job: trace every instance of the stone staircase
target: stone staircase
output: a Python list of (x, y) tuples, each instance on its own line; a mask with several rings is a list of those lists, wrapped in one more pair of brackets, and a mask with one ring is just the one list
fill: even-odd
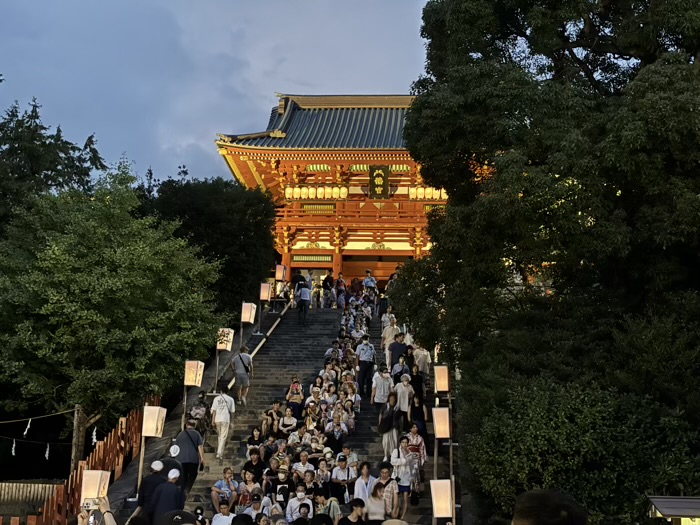
[[(237, 405), (234, 417), (234, 423), (224, 455), (224, 465), (220, 467), (215, 457), (216, 437), (213, 433), (206, 438), (205, 449), (206, 469), (200, 473), (186, 503), (186, 509), (192, 510), (199, 505), (203, 505), (207, 516), (211, 516), (210, 487), (221, 478), (224, 466), (233, 467), (236, 479), (240, 479), (240, 471), (245, 461), (245, 444), (253, 427), (258, 424), (260, 412), (268, 408), (274, 399), (283, 399), (294, 374), (298, 375), (306, 390), (323, 365), (323, 354), (337, 334), (341, 312), (333, 309), (311, 309), (309, 313), (307, 328), (297, 325), (297, 314), (295, 310), (290, 310), (254, 359), (254, 373), (248, 398), (248, 406)], [(384, 455), (380, 437), (377, 432), (377, 412), (367, 399), (363, 399), (355, 433), (350, 436), (349, 442), (361, 461), (369, 461), (373, 467), (373, 475), (378, 476), (378, 466)], [(424, 467), (426, 475), (425, 491), (418, 505), (410, 507), (405, 519), (410, 524), (429, 525), (432, 521), (432, 507), (428, 482), (433, 472), (433, 444), (430, 438), (427, 443), (429, 457)], [(370, 329), (371, 340), (383, 362), (383, 354), (380, 350), (381, 322), (375, 318)], [(429, 412), (434, 403), (433, 392), (428, 392), (426, 399)], [(447, 477), (446, 462), (441, 458), (441, 477)], [(428, 433), (432, 432), (432, 423), (428, 421)], [(247, 343), (252, 348), (257, 342), (253, 340)], [(223, 378), (228, 381), (232, 377), (230, 372)], [(345, 513), (350, 509), (344, 508)]]
[[(292, 375), (297, 375), (307, 391), (313, 379), (323, 367), (323, 354), (337, 334), (341, 315), (338, 309), (311, 309), (308, 316), (308, 327), (298, 326), (296, 310), (289, 310), (268, 340), (254, 357), (253, 364), (254, 373), (247, 401), (247, 406), (237, 405), (233, 418), (234, 422), (225, 451), (223, 466), (218, 465), (215, 455), (217, 436), (212, 432), (206, 438), (204, 447), (206, 464), (204, 472), (200, 472), (186, 503), (186, 509), (192, 511), (197, 505), (203, 505), (207, 517), (211, 515), (210, 487), (221, 478), (225, 466), (233, 467), (236, 479), (240, 479), (240, 471), (245, 461), (245, 445), (253, 427), (259, 424), (259, 414), (269, 407), (274, 399), (283, 400), (291, 381)], [(227, 382), (233, 377), (229, 369), (221, 383)], [(251, 350), (257, 342), (256, 337), (247, 342)]]

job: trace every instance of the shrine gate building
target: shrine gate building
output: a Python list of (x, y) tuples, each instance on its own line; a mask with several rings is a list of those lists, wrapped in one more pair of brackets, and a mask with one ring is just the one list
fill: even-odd
[(333, 269), (336, 275), (342, 271), (347, 282), (354, 277), (364, 277), (365, 269), (371, 269), (378, 280), (383, 282), (403, 262), (420, 256), (431, 247), (426, 231), (428, 210), (446, 203), (446, 192), (423, 185), (419, 166), (409, 155), (403, 140), (403, 129), (406, 113), (414, 97), (403, 95), (315, 96), (278, 94), (279, 104), (273, 108), (265, 131), (235, 135), (219, 134), (216, 144), (234, 177), (247, 188), (258, 188), (270, 192), (277, 206), (276, 241), (284, 265), (291, 269)]

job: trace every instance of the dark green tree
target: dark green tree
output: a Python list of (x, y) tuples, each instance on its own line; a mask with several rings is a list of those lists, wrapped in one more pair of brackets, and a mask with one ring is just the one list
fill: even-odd
[[(502, 513), (507, 516), (511, 513), (515, 499), (520, 491), (542, 488), (556, 488), (573, 496), (588, 509), (591, 524), (607, 524), (634, 523), (647, 511), (648, 505), (645, 493), (664, 494), (678, 491), (692, 493), (700, 489), (699, 460), (687, 461), (698, 435), (688, 423), (678, 416), (659, 416), (659, 408), (645, 399), (632, 395), (620, 395), (602, 390), (594, 385), (567, 387), (551, 381), (535, 380), (526, 387), (510, 391), (505, 407), (496, 409), (484, 419), (482, 431), (466, 438), (466, 454), (485, 491), (493, 497)], [(684, 479), (684, 486), (678, 487), (679, 474)]]
[(149, 218), (139, 219), (132, 216), (138, 202), (126, 164), (118, 172), (99, 179), (93, 192), (70, 190), (34, 196), (28, 209), (19, 209), (7, 229), (7, 236), (0, 244), (0, 381), (3, 391), (2, 407), (9, 412), (40, 408), (51, 411), (70, 409), (79, 402), (88, 415), (99, 414), (109, 421), (143, 402), (144, 395), (162, 393), (181, 380), (186, 358), (204, 358), (212, 346), (219, 320), (215, 315), (211, 285), (218, 278), (217, 265), (204, 261), (196, 249), (174, 234), (179, 224)]
[(97, 150), (94, 135), (89, 136), (81, 148), (64, 137), (60, 126), (53, 132), (41, 121), (40, 106), (34, 99), (25, 112), (20, 110), (19, 104), (15, 103), (6, 111), (0, 123), (0, 230), (5, 226), (14, 207), (24, 206), (32, 197), (44, 192), (71, 189), (85, 190), (90, 188), (92, 171), (107, 169)]
[(219, 178), (200, 180), (187, 180), (182, 176), (178, 179), (168, 179), (157, 186), (157, 195), (149, 202), (156, 214), (167, 220), (176, 220), (181, 223), (175, 233), (201, 248), (203, 256), (210, 260), (220, 262), (220, 277), (213, 286), (216, 297), (217, 311), (228, 315), (230, 323), (236, 323), (240, 316), (240, 305), (245, 300), (256, 300), (259, 293), (259, 283), (270, 275), (275, 255), (273, 234), (275, 214), (274, 204), (268, 196), (259, 191), (247, 190), (236, 183)]
[[(431, 0), (424, 10), (423, 36), (428, 40), (426, 74), (413, 85), (417, 98), (406, 120), (405, 136), (410, 153), (421, 165), (426, 183), (447, 189), (451, 199), (444, 213), (432, 216), (429, 231), (433, 245), (429, 258), (406, 266), (391, 300), (413, 325), (432, 328), (415, 334), (428, 346), (440, 341), (445, 358), (464, 369), (460, 426), (478, 436), (484, 419), (495, 410), (508, 410), (509, 392), (542, 376), (567, 384), (597, 382), (614, 392), (649, 395), (664, 410), (697, 424), (699, 389), (693, 378), (700, 370), (696, 354), (700, 324), (697, 309), (700, 280), (700, 153), (696, 145), (700, 139), (700, 6), (684, 2), (638, 3), (622, 0), (549, 2), (545, 1)], [(410, 301), (415, 286), (419, 298), (429, 294), (416, 280), (433, 283), (439, 307), (421, 309)], [(685, 470), (674, 470), (675, 493), (683, 493)], [(486, 486), (476, 474), (470, 488), (482, 492)], [(616, 494), (618, 507), (631, 508), (626, 495)], [(699, 451), (689, 448), (687, 460), (693, 463)], [(589, 500), (594, 509), (608, 508), (601, 501)]]

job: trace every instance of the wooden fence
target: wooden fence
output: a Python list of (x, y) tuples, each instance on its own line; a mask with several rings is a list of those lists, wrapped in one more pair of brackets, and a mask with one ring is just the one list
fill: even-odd
[[(45, 500), (40, 516), (27, 516), (25, 521), (15, 517), (10, 518), (9, 525), (20, 525), (24, 522), (28, 525), (66, 525), (69, 518), (80, 513), (81, 484), (84, 470), (102, 470), (112, 472), (111, 482), (116, 481), (121, 476), (128, 458), (133, 459), (138, 457), (140, 452), (143, 415), (142, 409), (134, 409), (125, 417), (120, 418), (118, 424), (106, 438), (96, 444), (95, 448), (86, 460), (79, 462), (76, 469), (63, 484), (56, 485), (54, 491)], [(161, 400), (158, 396), (145, 401), (150, 405), (159, 405)], [(0, 525), (4, 524), (0, 516)]]
[(38, 504), (46, 500), (55, 490), (58, 483), (42, 483), (20, 482), (2, 482), (0, 485), (0, 504), (9, 504), (19, 502), (30, 504)]

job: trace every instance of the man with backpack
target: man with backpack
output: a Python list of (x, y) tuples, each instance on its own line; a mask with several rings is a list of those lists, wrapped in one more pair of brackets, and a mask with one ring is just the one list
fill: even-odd
[(328, 497), (325, 487), (317, 487), (314, 491), (314, 498), (317, 505), (317, 514), (327, 514), (333, 521), (333, 525), (338, 525), (340, 519), (342, 515), (338, 499), (335, 497)]

